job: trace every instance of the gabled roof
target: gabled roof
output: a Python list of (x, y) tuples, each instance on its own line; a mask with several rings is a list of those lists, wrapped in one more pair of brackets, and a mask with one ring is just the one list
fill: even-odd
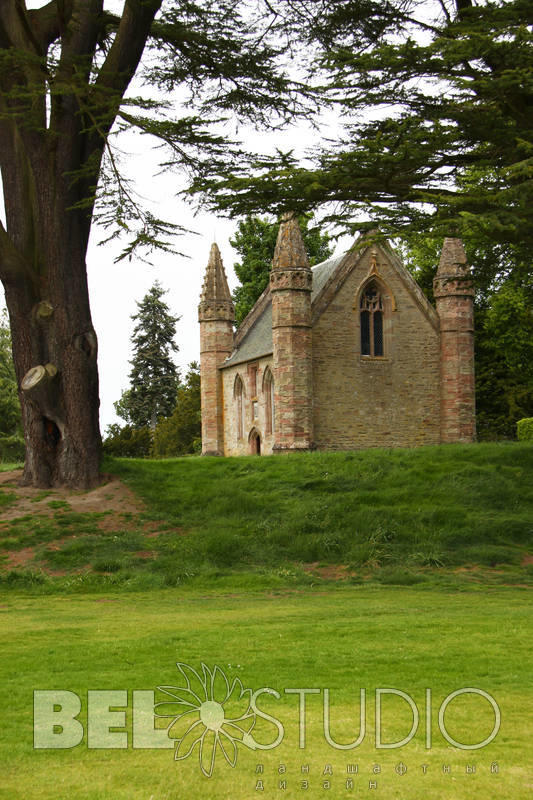
[[(414, 298), (417, 304), (433, 326), (438, 330), (439, 324), (438, 315), (414, 279), (406, 269), (398, 256), (388, 243), (366, 244), (360, 237), (351, 249), (344, 253), (312, 267), (313, 278), (311, 300), (314, 323), (327, 307), (344, 282), (370, 246), (380, 248), (393, 265), (399, 277)], [(235, 336), (233, 353), (220, 367), (224, 368), (270, 355), (273, 351), (272, 334), (272, 307), (269, 285), (263, 293), (242, 323)]]

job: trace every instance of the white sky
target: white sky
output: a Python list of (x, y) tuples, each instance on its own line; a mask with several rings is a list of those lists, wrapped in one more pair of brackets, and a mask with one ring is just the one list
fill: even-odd
[[(102, 432), (110, 422), (119, 421), (114, 412), (113, 404), (128, 386), (129, 360), (131, 356), (130, 338), (133, 327), (131, 316), (137, 309), (136, 302), (142, 299), (156, 279), (168, 290), (165, 300), (173, 314), (182, 317), (177, 325), (176, 341), (179, 347), (176, 359), (184, 376), (187, 365), (193, 360), (199, 360), (199, 327), (197, 319), (197, 308), (211, 244), (215, 240), (219, 246), (231, 290), (238, 284), (232, 265), (239, 258), (229, 243), (236, 230), (237, 222), (205, 213), (195, 216), (192, 204), (175, 198), (184, 178), (177, 173), (156, 176), (158, 160), (155, 153), (146, 149), (146, 138), (130, 134), (128, 138), (128, 149), (132, 151), (127, 161), (127, 172), (134, 175), (140, 194), (157, 200), (156, 209), (162, 217), (196, 231), (199, 235), (185, 235), (176, 238), (176, 248), (190, 257), (154, 252), (150, 258), (155, 266), (151, 267), (137, 259), (112, 263), (122, 248), (119, 242), (97, 247), (101, 234), (97, 227), (92, 232), (87, 261), (93, 323), (99, 339), (99, 360)], [(286, 148), (311, 140), (312, 134), (303, 135), (301, 130), (285, 133)], [(350, 240), (344, 239), (338, 247), (347, 249)], [(256, 137), (248, 131), (247, 141)]]
[[(197, 231), (199, 235), (187, 235), (176, 238), (176, 248), (187, 254), (189, 258), (161, 253), (151, 254), (152, 268), (137, 258), (113, 263), (125, 243), (118, 241), (99, 247), (97, 242), (105, 237), (100, 229), (93, 225), (87, 260), (89, 285), (93, 323), (99, 340), (100, 416), (102, 431), (112, 422), (122, 422), (115, 415), (113, 404), (128, 386), (131, 352), (130, 339), (133, 327), (131, 316), (137, 309), (136, 302), (142, 299), (156, 279), (168, 290), (165, 300), (173, 314), (182, 317), (177, 325), (176, 343), (180, 346), (175, 359), (183, 374), (191, 360), (199, 360), (199, 329), (197, 319), (197, 307), (211, 242), (216, 241), (220, 247), (231, 291), (237, 283), (232, 266), (237, 256), (229, 244), (229, 238), (234, 235), (238, 223), (209, 214), (195, 214), (192, 204), (176, 199), (176, 193), (184, 186), (183, 177), (178, 172), (156, 176), (160, 154), (150, 149), (148, 137), (131, 132), (120, 137), (119, 144), (124, 154), (122, 160), (127, 176), (135, 179), (138, 193), (150, 200), (150, 206), (160, 217)], [(267, 136), (249, 129), (243, 132), (246, 144), (263, 150), (278, 147), (303, 153), (304, 148), (316, 141), (316, 132), (299, 129)], [(105, 6), (119, 12), (123, 3), (114, 0)], [(44, 0), (28, 0), (27, 8), (44, 6)], [(347, 249), (350, 240), (343, 239), (338, 249)], [(0, 308), (5, 305), (2, 287), (0, 285)], [(132, 85), (131, 94), (147, 91)], [(4, 220), (3, 198), (0, 197), (0, 216)]]

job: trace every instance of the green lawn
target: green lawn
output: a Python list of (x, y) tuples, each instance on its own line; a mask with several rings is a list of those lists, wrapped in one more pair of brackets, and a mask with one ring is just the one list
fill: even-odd
[[(280, 592), (199, 590), (188, 587), (145, 593), (118, 593), (33, 597), (14, 591), (0, 595), (2, 727), (0, 798), (171, 800), (180, 798), (333, 797), (375, 796), (368, 781), (377, 781), (376, 797), (468, 800), (531, 797), (531, 748), (529, 739), (533, 692), (531, 653), (532, 618), (528, 589), (455, 590), (331, 585)], [(178, 660), (199, 671), (201, 663), (219, 666), (230, 680), (238, 676), (245, 689), (274, 688), (281, 698), (261, 696), (256, 706), (284, 724), (284, 739), (273, 750), (253, 751), (238, 742), (236, 767), (230, 767), (217, 749), (212, 778), (204, 777), (199, 767), (198, 744), (188, 758), (174, 762), (172, 750), (132, 750), (130, 737), (127, 749), (88, 749), (86, 735), (80, 746), (64, 750), (32, 750), (32, 696), (34, 690), (66, 690), (78, 693), (84, 701), (80, 718), (85, 727), (87, 690), (128, 690), (127, 726), (131, 725), (132, 690), (152, 691), (161, 686), (186, 686), (175, 665)], [(492, 743), (476, 751), (462, 750), (445, 742), (437, 724), (438, 707), (452, 691), (475, 686), (493, 696), (501, 711), (501, 729)], [(420, 712), (421, 726), (411, 742), (398, 750), (375, 749), (374, 695), (377, 688), (398, 688), (412, 697)], [(462, 743), (477, 743), (490, 735), (495, 717), (486, 699), (468, 694), (452, 701), (444, 719), (448, 733)], [(385, 743), (400, 740), (409, 732), (411, 718), (404, 700), (390, 696), (383, 698), (382, 738)], [(325, 688), (330, 690), (331, 738), (340, 744), (354, 740), (359, 732), (359, 690), (367, 690), (367, 724), (364, 742), (352, 752), (335, 749), (325, 741), (321, 715)], [(322, 692), (306, 696), (305, 749), (299, 749), (298, 696), (283, 693), (286, 688), (315, 688)], [(432, 749), (425, 749), (425, 689), (433, 690)], [(278, 732), (273, 723), (259, 718), (254, 733), (256, 740), (268, 745)], [(353, 792), (345, 788), (348, 765), (357, 765)], [(492, 763), (498, 762), (499, 774), (490, 773)], [(287, 790), (278, 789), (280, 779), (287, 781)], [(263, 780), (264, 792), (256, 791), (257, 781)], [(303, 779), (309, 780), (309, 790), (300, 789)], [(331, 780), (331, 790), (323, 788), (325, 780)], [(476, 774), (466, 773), (475, 764)]]
[[(533, 581), (533, 448), (526, 444), (485, 444), (481, 445), (233, 459), (109, 460), (104, 469), (120, 475), (145, 503), (143, 512), (75, 511), (73, 497), (40, 491), (25, 501), (24, 514), (11, 518), (18, 491), (15, 485), (0, 488), (0, 685), (3, 726), (0, 742), (0, 798), (180, 800), (186, 798), (378, 797), (411, 800), (486, 800), (530, 797), (533, 790), (529, 735), (533, 701), (530, 588)], [(175, 762), (172, 749), (132, 748), (133, 691), (156, 692), (158, 701), (175, 699), (155, 689), (160, 686), (199, 688), (189, 667), (201, 673), (203, 663), (216, 673), (214, 699), (225, 700), (225, 680), (239, 679), (245, 689), (273, 688), (280, 696), (260, 694), (255, 715), (231, 729), (227, 720), (239, 716), (235, 693), (224, 705), (191, 712), (191, 719), (224, 721), (223, 730), (242, 740), (251, 720), (256, 722), (242, 742), (223, 739), (229, 757), (236, 752), (236, 767), (230, 767), (217, 747), (211, 778), (201, 773), (198, 742), (188, 757)], [(80, 694), (84, 737), (79, 745), (64, 750), (33, 749), (33, 691), (67, 691)], [(416, 735), (400, 749), (376, 747), (376, 689), (396, 689), (411, 697), (420, 718)], [(412, 711), (405, 698), (383, 695), (382, 743), (400, 742), (411, 729)], [(93, 713), (88, 727), (87, 691), (127, 691), (125, 722), (117, 715), (104, 724), (103, 709)], [(473, 751), (457, 746), (482, 742), (494, 729), (495, 711), (486, 697), (470, 693), (451, 699), (443, 719), (451, 744), (439, 727), (439, 707), (454, 692), (471, 686), (490, 694), (501, 713), (501, 727), (493, 742)], [(87, 730), (99, 729), (126, 727), (126, 749), (88, 748)], [(331, 743), (350, 744), (360, 733), (360, 689), (366, 689), (366, 734), (356, 749), (340, 749)], [(307, 695), (305, 721), (299, 728), (298, 695), (284, 690), (301, 688), (320, 690)], [(330, 743), (326, 740), (323, 721), (326, 689), (330, 695)], [(201, 724), (202, 752), (207, 770), (210, 732)], [(278, 734), (278, 724), (285, 729), (278, 745), (265, 750)], [(429, 727), (425, 704), (428, 688), (432, 697)], [(171, 729), (175, 737), (185, 717)], [(178, 752), (187, 753), (187, 737)], [(123, 694), (112, 705), (121, 709)], [(161, 710), (177, 713), (168, 703)]]

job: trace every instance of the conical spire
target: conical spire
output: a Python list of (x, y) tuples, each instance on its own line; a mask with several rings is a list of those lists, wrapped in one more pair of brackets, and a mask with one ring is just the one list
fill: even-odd
[(227, 300), (231, 301), (231, 297), (223, 264), (218, 244), (212, 243), (208, 263), (204, 279), (201, 296), (201, 301), (214, 301)]
[(448, 237), (444, 241), (439, 264), (437, 272), (437, 276), (448, 275), (446, 276), (457, 275), (464, 275), (468, 273), (468, 267), (466, 254), (461, 239)]
[(280, 225), (274, 255), (272, 267), (273, 270), (295, 269), (310, 269), (306, 251), (297, 218), (292, 214), (285, 214)]
[(220, 252), (217, 243), (212, 243), (210, 254), (200, 297), (199, 312), (200, 321), (208, 319), (217, 319), (234, 321), (234, 308)]
[[(436, 300), (443, 296), (462, 295), (475, 295), (471, 275), (462, 241), (458, 238), (446, 237), (444, 241), (439, 264), (433, 283), (434, 295)], [(442, 320), (442, 309), (436, 308)]]

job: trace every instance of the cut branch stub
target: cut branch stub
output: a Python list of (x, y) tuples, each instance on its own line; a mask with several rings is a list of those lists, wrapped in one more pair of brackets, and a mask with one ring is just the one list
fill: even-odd
[(35, 316), (38, 320), (42, 320), (47, 319), (52, 316), (54, 311), (53, 307), (50, 302), (45, 300), (38, 303), (35, 309)]
[(36, 404), (42, 415), (55, 423), (61, 432), (63, 428), (63, 415), (60, 409), (61, 405), (58, 399), (57, 385), (56, 380), (58, 373), (57, 367), (51, 363), (47, 363), (45, 366), (39, 365), (32, 368), (26, 373), (21, 383), (21, 390)]
[(44, 367), (48, 375), (49, 379), (52, 379), (56, 377), (58, 373), (58, 369), (55, 365), (51, 363), (47, 363)]
[(21, 385), (22, 391), (29, 395), (33, 393), (41, 387), (41, 388), (49, 382), (51, 378), (46, 368), (42, 365), (34, 367), (27, 371), (22, 380)]

